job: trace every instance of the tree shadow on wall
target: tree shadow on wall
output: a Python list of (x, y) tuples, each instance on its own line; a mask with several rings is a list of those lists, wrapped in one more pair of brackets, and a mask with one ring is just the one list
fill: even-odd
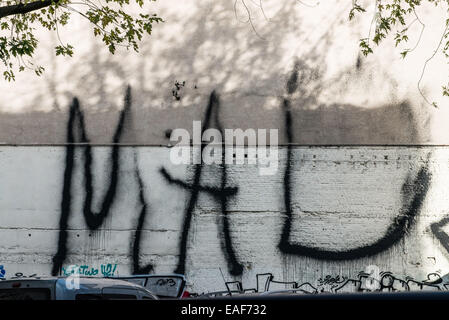
[[(133, 120), (122, 138), (124, 143), (166, 145), (169, 141), (166, 133), (175, 128), (192, 129), (192, 120), (201, 120), (206, 109), (209, 94), (215, 89), (222, 100), (221, 117), (224, 128), (284, 128), (280, 104), (292, 67), (298, 70), (298, 87), (292, 99), (292, 115), (295, 120), (294, 143), (307, 144), (404, 144), (425, 142), (429, 140), (426, 124), (418, 123), (416, 111), (408, 101), (397, 101), (371, 108), (339, 102), (337, 97), (325, 100), (320, 99), (329, 86), (340, 83), (341, 90), (355, 82), (365, 82), (368, 88), (371, 84), (361, 75), (365, 72), (362, 58), (354, 59), (353, 66), (341, 69), (332, 79), (325, 80), (323, 75), (328, 71), (326, 53), (336, 42), (335, 36), (347, 22), (344, 7), (325, 22), (328, 26), (325, 32), (317, 35), (302, 23), (297, 1), (285, 1), (275, 9), (265, 8), (266, 18), (254, 3), (248, 12), (241, 6), (234, 7), (234, 1), (200, 2), (192, 12), (160, 12), (170, 18), (165, 24), (156, 26), (153, 36), (143, 43), (140, 54), (122, 51), (111, 57), (95, 38), (91, 43), (91, 49), (77, 60), (64, 76), (64, 81), (74, 82), (73, 88), (59, 93), (67, 100), (74, 95), (78, 97), (86, 113), (87, 127), (94, 143), (108, 143), (113, 129), (109, 124), (116, 120), (125, 86), (131, 82), (133, 90)], [(64, 143), (64, 133), (67, 116), (66, 106), (61, 105), (62, 112), (41, 113), (32, 111), (17, 115), (4, 114), (0, 119), (0, 141), (6, 141), (14, 137), (16, 143)], [(293, 31), (301, 35), (302, 43), (289, 43), (288, 38)], [(51, 95), (55, 95), (55, 79), (51, 78), (48, 85)], [(168, 32), (177, 28), (177, 20), (184, 28), (178, 32)], [(394, 89), (395, 83), (385, 74), (385, 79)], [(285, 143), (286, 137), (280, 129), (280, 143)], [(251, 23), (244, 18), (251, 13)], [(41, 98), (37, 96), (34, 104), (38, 105)]]

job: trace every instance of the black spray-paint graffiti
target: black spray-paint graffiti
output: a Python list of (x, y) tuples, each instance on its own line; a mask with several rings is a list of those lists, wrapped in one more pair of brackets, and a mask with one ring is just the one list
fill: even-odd
[(431, 224), (430, 228), (432, 232), (439, 241), (446, 251), (449, 252), (449, 235), (442, 229), (449, 224), (449, 214), (446, 214), (444, 218), (439, 221), (435, 223)]
[(140, 266), (140, 247), (142, 231), (148, 211), (148, 205), (145, 198), (144, 189), (144, 185), (138, 167), (137, 154), (138, 153), (134, 152), (135, 174), (138, 183), (139, 189), (139, 201), (141, 206), (142, 206), (137, 225), (132, 249), (133, 263), (133, 274), (145, 274), (150, 273), (153, 269), (153, 265), (149, 264), (143, 267)]
[(97, 230), (108, 215), (114, 202), (119, 178), (119, 174), (120, 162), (119, 161), (120, 149), (118, 145), (123, 129), (125, 118), (131, 106), (130, 87), (128, 87), (125, 98), (125, 105), (120, 115), (118, 124), (113, 137), (113, 144), (111, 152), (111, 165), (109, 186), (102, 202), (100, 211), (97, 213), (92, 212), (92, 202), (94, 194), (92, 176), (92, 152), (90, 144), (86, 131), (83, 113), (80, 108), (78, 99), (74, 98), (70, 110), (67, 131), (67, 141), (66, 158), (61, 205), (61, 213), (59, 225), (59, 234), (58, 249), (53, 259), (52, 276), (61, 273), (63, 264), (67, 255), (67, 236), (68, 221), (71, 211), (72, 195), (71, 191), (74, 172), (75, 146), (76, 141), (75, 134), (75, 128), (81, 136), (79, 142), (83, 143), (84, 153), (84, 181), (85, 197), (83, 209), (84, 218), (87, 225), (90, 230)]
[(320, 290), (322, 292), (332, 292), (336, 293), (351, 292), (388, 292), (411, 291), (438, 291), (449, 290), (449, 282), (437, 273), (431, 273), (427, 275), (427, 279), (420, 281), (416, 280), (411, 277), (406, 277), (404, 280), (396, 276), (391, 272), (381, 272), (379, 279), (372, 278), (372, 275), (365, 272), (360, 272), (357, 279), (348, 279), (333, 286), (330, 291)]
[[(374, 243), (343, 251), (334, 251), (316, 247), (310, 247), (291, 242), (290, 236), (292, 227), (293, 212), (291, 202), (292, 195), (294, 191), (291, 179), (292, 163), (293, 123), (289, 98), (284, 98), (282, 108), (285, 119), (285, 128), (288, 143), (286, 165), (284, 176), (284, 194), (285, 216), (283, 230), (278, 247), (282, 253), (325, 260), (349, 260), (371, 256), (386, 250), (398, 242), (410, 231), (420, 211), (430, 183), (431, 176), (426, 161), (413, 179), (410, 174), (402, 186), (402, 207), (398, 215), (387, 229), (386, 234)], [(131, 106), (130, 88), (128, 88), (125, 98), (125, 106), (121, 113), (113, 139), (113, 145), (111, 149), (111, 161), (109, 185), (98, 213), (94, 213), (91, 208), (94, 194), (92, 179), (92, 152), (86, 132), (83, 113), (76, 98), (71, 106), (67, 128), (67, 144), (62, 197), (58, 249), (53, 259), (52, 275), (58, 275), (67, 256), (67, 232), (72, 200), (71, 187), (74, 173), (75, 143), (80, 141), (84, 150), (84, 179), (85, 197), (83, 209), (84, 218), (89, 229), (95, 231), (100, 227), (109, 213), (114, 201), (118, 186), (120, 165), (119, 161), (120, 149), (118, 145), (123, 129), (126, 116)], [(193, 215), (201, 192), (212, 196), (219, 205), (221, 213), (220, 220), (223, 233), (223, 250), (229, 264), (229, 270), (232, 275), (242, 275), (243, 267), (237, 256), (231, 236), (231, 228), (228, 216), (228, 198), (235, 196), (239, 189), (235, 186), (228, 186), (227, 167), (222, 160), (221, 171), (221, 182), (219, 186), (207, 186), (200, 183), (203, 168), (203, 164), (195, 164), (193, 182), (188, 182), (172, 177), (164, 167), (159, 171), (169, 184), (179, 187), (189, 192), (189, 197), (184, 214), (183, 228), (180, 239), (179, 247), (180, 253), (176, 273), (184, 274), (186, 270), (187, 244)], [(138, 199), (141, 209), (137, 223), (134, 240), (131, 248), (133, 261), (132, 274), (150, 273), (153, 269), (152, 263), (140, 267), (140, 244), (142, 240), (142, 231), (149, 208), (144, 191), (145, 187), (137, 165), (137, 155), (135, 150), (135, 176), (139, 189)], [(223, 129), (219, 120), (219, 99), (216, 93), (212, 91), (203, 123), (202, 132), (211, 127), (211, 119), (215, 121), (216, 128), (223, 134)], [(449, 218), (445, 218), (438, 223), (431, 226), (433, 232), (449, 252), (449, 236), (440, 229), (449, 222)], [(295, 71), (287, 84), (288, 95), (294, 94), (298, 77)], [(225, 147), (222, 151), (223, 161), (225, 156)], [(200, 149), (202, 155), (204, 144)], [(76, 134), (81, 136), (76, 140)]]
[[(399, 213), (387, 230), (384, 236), (372, 244), (362, 246), (348, 250), (336, 251), (315, 247), (311, 247), (291, 242), (290, 237), (292, 227), (293, 213), (291, 198), (294, 191), (291, 180), (292, 164), (292, 145), (293, 141), (291, 108), (289, 98), (284, 98), (282, 107), (285, 117), (285, 130), (288, 144), (287, 151), (286, 167), (284, 177), (284, 191), (285, 219), (282, 235), (278, 247), (282, 253), (303, 256), (324, 260), (346, 260), (357, 259), (374, 255), (386, 250), (398, 242), (404, 237), (414, 224), (419, 213), (430, 185), (431, 174), (429, 172), (427, 163), (421, 167), (414, 180), (409, 175), (402, 187), (402, 207)], [(289, 95), (293, 94), (297, 85), (297, 70), (294, 71), (287, 84), (287, 91)], [(449, 237), (446, 236), (449, 242)]]
[[(86, 133), (83, 114), (79, 106), (79, 100), (75, 98), (70, 110), (67, 133), (66, 165), (64, 173), (64, 183), (61, 207), (60, 228), (58, 250), (53, 259), (52, 275), (60, 274), (67, 255), (67, 222), (70, 216), (72, 199), (71, 188), (74, 169), (75, 137), (75, 125), (77, 120), (82, 142), (85, 149), (84, 158), (85, 164), (84, 168), (86, 197), (84, 205), (84, 215), (86, 223), (90, 230), (95, 230), (99, 228), (107, 216), (114, 201), (119, 175), (119, 153), (120, 149), (118, 145), (123, 128), (125, 117), (131, 106), (130, 88), (128, 88), (125, 100), (125, 106), (120, 116), (119, 122), (114, 136), (111, 154), (111, 172), (108, 190), (102, 204), (101, 211), (95, 214), (91, 209), (93, 193), (91, 165), (92, 161), (91, 147)], [(174, 178), (162, 167), (160, 171), (170, 184), (180, 186), (190, 191), (191, 195), (185, 216), (184, 227), (181, 238), (179, 263), (175, 273), (185, 274), (185, 264), (187, 253), (187, 242), (192, 215), (200, 192), (205, 192), (213, 196), (220, 203), (224, 236), (224, 246), (226, 255), (230, 262), (230, 274), (239, 276), (243, 271), (243, 267), (238, 261), (233, 247), (227, 215), (227, 208), (228, 198), (238, 193), (236, 187), (227, 187), (227, 170), (224, 164), (221, 170), (221, 187), (210, 187), (200, 185), (202, 164), (195, 167), (195, 176), (193, 184), (189, 184)], [(133, 266), (133, 274), (145, 274), (153, 271), (153, 266), (149, 264), (143, 267), (140, 266), (140, 246), (143, 226), (149, 207), (145, 198), (143, 181), (140, 175), (137, 162), (137, 154), (134, 152), (135, 170), (135, 175), (139, 188), (139, 202), (141, 207), (132, 248)], [(210, 120), (213, 114), (217, 127), (222, 132), (218, 113), (219, 103), (218, 96), (212, 92), (202, 131), (209, 128)], [(205, 146), (200, 146), (202, 151)], [(224, 150), (222, 156), (225, 157)]]
[(198, 296), (225, 296), (237, 294), (272, 292), (288, 292), (301, 294), (340, 293), (371, 292), (393, 292), (416, 291), (449, 291), (449, 282), (448, 275), (442, 277), (437, 273), (430, 273), (425, 280), (419, 281), (409, 277), (402, 279), (391, 272), (381, 272), (375, 276), (372, 274), (364, 272), (360, 272), (356, 279), (346, 277), (327, 275), (323, 278), (319, 278), (314, 286), (309, 282), (302, 283), (294, 281), (276, 281), (272, 273), (256, 274), (256, 288), (244, 288), (242, 281), (230, 281), (225, 283), (227, 290), (201, 294)]
[[(225, 156), (225, 148), (222, 148), (221, 182), (220, 187), (206, 186), (201, 185), (200, 181), (203, 167), (203, 163), (195, 165), (195, 171), (192, 185), (180, 180), (172, 178), (165, 168), (161, 168), (160, 172), (170, 184), (189, 190), (190, 196), (184, 217), (183, 229), (180, 244), (180, 258), (175, 273), (184, 274), (187, 254), (187, 244), (190, 227), (193, 214), (198, 198), (200, 192), (205, 192), (215, 198), (220, 204), (222, 216), (222, 227), (224, 238), (224, 243), (223, 247), (228, 260), (231, 275), (241, 275), (243, 272), (243, 267), (238, 260), (234, 250), (230, 233), (230, 227), (228, 217), (228, 198), (235, 195), (238, 189), (235, 187), (227, 187), (227, 168), (224, 160)], [(201, 134), (210, 127), (211, 116), (215, 116), (214, 117), (216, 127), (223, 136), (223, 130), (219, 120), (219, 99), (216, 93), (212, 91), (209, 101), (202, 129)], [(201, 143), (200, 151), (201, 159), (205, 145)]]
[[(27, 278), (33, 278), (37, 276), (37, 274), (33, 273), (35, 274), (25, 275), (24, 273), (20, 272), (16, 272), (13, 277), (8, 278), (10, 279)], [(0, 280), (7, 280), (6, 275), (6, 268), (3, 266), (5, 265), (0, 265)]]

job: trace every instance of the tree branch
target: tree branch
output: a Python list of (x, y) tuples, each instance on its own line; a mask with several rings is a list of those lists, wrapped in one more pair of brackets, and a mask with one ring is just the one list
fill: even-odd
[(22, 3), (15, 5), (0, 7), (0, 19), (7, 16), (19, 14), (24, 14), (33, 11), (41, 9), (49, 6), (53, 4), (57, 4), (61, 0), (40, 0), (42, 1), (37, 1), (29, 3), (24, 4)]

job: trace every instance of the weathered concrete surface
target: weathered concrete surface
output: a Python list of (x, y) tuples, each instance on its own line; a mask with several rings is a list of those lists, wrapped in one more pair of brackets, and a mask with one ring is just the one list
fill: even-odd
[[(253, 26), (249, 23), (243, 0), (200, 1), (182, 1), (169, 0), (152, 2), (147, 9), (162, 16), (166, 22), (155, 26), (153, 35), (145, 40), (139, 54), (120, 50), (113, 57), (90, 32), (87, 22), (76, 16), (72, 25), (60, 31), (61, 38), (75, 46), (75, 56), (70, 59), (50, 55), (57, 42), (56, 37), (43, 33), (35, 62), (46, 67), (45, 75), (38, 80), (33, 72), (19, 73), (15, 83), (1, 82), (0, 121), (0, 142), (16, 144), (49, 144), (65, 142), (65, 125), (71, 96), (80, 97), (85, 114), (92, 143), (110, 143), (111, 131), (127, 85), (133, 88), (133, 119), (122, 142), (155, 145), (167, 145), (166, 129), (191, 128), (192, 121), (201, 119), (209, 95), (214, 89), (222, 96), (222, 125), (227, 128), (283, 128), (280, 107), (287, 81), (294, 69), (298, 70), (298, 85), (292, 100), (296, 144), (448, 144), (449, 134), (446, 125), (449, 115), (446, 101), (441, 97), (441, 86), (446, 83), (447, 73), (440, 68), (446, 62), (439, 53), (428, 63), (420, 85), (428, 100), (439, 102), (441, 109), (436, 109), (426, 104), (417, 87), (426, 60), (433, 54), (444, 26), (444, 9), (425, 5), (417, 13), (426, 26), (418, 46), (403, 60), (399, 54), (404, 48), (395, 48), (392, 39), (383, 44), (368, 58), (360, 54), (357, 42), (368, 34), (373, 16), (373, 1), (364, 1), (368, 12), (349, 22), (347, 17), (352, 1), (328, 0), (311, 7), (296, 1), (262, 1), (262, 8), (246, 0)], [(410, 29), (411, 34), (408, 46), (413, 47), (418, 41), (421, 26), (416, 22)], [(186, 83), (177, 90), (174, 83)], [(287, 139), (281, 134), (280, 144)]]
[[(417, 48), (403, 60), (391, 40), (384, 43), (369, 57), (361, 57), (357, 41), (368, 33), (372, 20), (372, 5), (366, 14), (349, 23), (347, 17), (352, 1), (327, 0), (312, 8), (297, 1), (262, 0), (263, 9), (248, 0), (252, 26), (242, 0), (175, 1), (163, 0), (149, 6), (167, 21), (155, 27), (153, 36), (145, 41), (139, 54), (121, 51), (112, 57), (90, 33), (87, 23), (81, 19), (59, 33), (62, 39), (75, 46), (74, 59), (56, 58), (51, 54), (57, 38), (43, 34), (35, 63), (47, 67), (41, 80), (31, 72), (18, 74), (15, 83), (0, 82), (0, 142), (11, 144), (43, 144), (47, 146), (0, 146), (0, 277), (21, 274), (51, 274), (56, 254), (63, 267), (75, 264), (124, 276), (151, 263), (155, 272), (173, 272), (183, 262), (191, 291), (224, 290), (220, 269), (227, 280), (240, 279), (249, 287), (253, 286), (257, 272), (272, 272), (277, 279), (315, 282), (326, 275), (355, 277), (370, 264), (399, 275), (425, 279), (430, 272), (448, 273), (448, 240), (444, 221), (448, 212), (449, 149), (448, 108), (439, 91), (449, 75), (440, 69), (445, 62), (439, 53), (428, 64), (420, 84), (426, 97), (440, 104), (440, 110), (427, 105), (417, 87), (426, 60), (433, 54), (444, 26), (444, 9), (425, 6), (417, 12), (426, 26)], [(279, 129), (279, 144), (302, 144), (291, 149), (289, 176), (286, 172), (288, 159), (286, 146), (281, 149), (277, 175), (260, 177), (257, 166), (228, 165), (226, 186), (239, 188), (234, 196), (221, 198), (222, 171), (208, 165), (201, 169), (200, 186), (194, 184), (198, 169), (192, 166), (174, 166), (169, 160), (168, 138), (167, 130), (178, 128), (192, 129), (192, 120), (203, 120), (210, 96), (214, 89), (220, 96), (219, 118), (222, 128)], [(140, 147), (120, 147), (115, 170), (109, 161), (114, 157), (109, 147), (92, 147), (92, 212), (106, 206), (106, 218), (97, 231), (87, 225), (83, 215), (89, 179), (85, 169), (86, 155), (83, 148), (75, 147), (73, 168), (68, 156), (71, 146), (55, 146), (68, 142), (69, 106), (74, 96), (79, 97), (87, 134), (92, 144), (110, 144), (118, 123), (127, 84), (132, 88), (132, 103), (119, 142)], [(285, 128), (284, 98), (291, 104), (291, 127)], [(416, 22), (409, 43), (411, 48), (417, 42), (421, 27)], [(185, 217), (189, 211), (193, 216), (185, 242), (180, 241), (187, 228)], [(170, 184), (159, 170), (163, 166), (174, 180)], [(75, 142), (80, 142), (79, 125), (75, 124)], [(141, 236), (138, 253), (134, 242), (139, 230)], [(67, 243), (62, 244), (60, 236), (67, 231)], [(287, 139), (286, 130), (291, 129), (292, 139)], [(297, 84), (288, 88), (296, 74)], [(229, 232), (224, 226), (228, 218)], [(174, 83), (185, 84), (178, 89)]]
[[(397, 275), (425, 279), (428, 273), (439, 272), (443, 276), (449, 269), (448, 253), (429, 226), (445, 217), (449, 210), (447, 183), (449, 176), (449, 149), (445, 147), (296, 147), (292, 149), (291, 184), (292, 227), (289, 242), (323, 250), (343, 251), (357, 247), (366, 248), (383, 237), (399, 217), (404, 216), (418, 189), (425, 186), (425, 181), (417, 178), (421, 169), (426, 167), (431, 177), (415, 217), (397, 242), (391, 243), (378, 254), (341, 260), (323, 259), (281, 252), (278, 246), (285, 222), (285, 178), (286, 148), (279, 150), (279, 171), (274, 176), (260, 176), (256, 165), (227, 165), (228, 185), (238, 187), (238, 193), (229, 199), (227, 212), (234, 253), (244, 267), (242, 275), (234, 277), (229, 274), (229, 256), (223, 246), (223, 214), (218, 201), (201, 190), (195, 207), (187, 245), (186, 270), (190, 289), (197, 292), (224, 289), (220, 268), (227, 280), (242, 279), (247, 287), (255, 286), (255, 273), (271, 272), (279, 279), (313, 283), (326, 275), (354, 277), (371, 264)], [(152, 263), (157, 273), (173, 272), (179, 261), (181, 233), (185, 226), (184, 216), (191, 192), (168, 182), (159, 171), (162, 166), (174, 178), (192, 182), (194, 170), (192, 166), (172, 165), (169, 159), (170, 148), (154, 147), (121, 147), (118, 187), (110, 213), (98, 231), (87, 228), (82, 211), (85, 196), (82, 148), (76, 152), (72, 189), (72, 203), (68, 226), (67, 256), (63, 267), (74, 264), (98, 268), (102, 265), (116, 265), (115, 274), (124, 275), (133, 272), (133, 245), (139, 216), (142, 205), (139, 201), (139, 186), (135, 174), (134, 152), (136, 155), (148, 211), (142, 231), (140, 246), (140, 265)], [(26, 274), (51, 274), (53, 256), (57, 252), (65, 162), (65, 147), (0, 147), (0, 252), (0, 262), (9, 278), (18, 272)], [(94, 146), (94, 208), (98, 208), (109, 185), (110, 173), (110, 148)], [(220, 186), (220, 173), (214, 166), (203, 166), (201, 185)]]

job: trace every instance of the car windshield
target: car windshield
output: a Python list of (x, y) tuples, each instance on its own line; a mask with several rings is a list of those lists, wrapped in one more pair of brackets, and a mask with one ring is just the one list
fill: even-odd
[(51, 294), (50, 289), (44, 288), (25, 288), (21, 289), (0, 289), (0, 300), (51, 300)]

